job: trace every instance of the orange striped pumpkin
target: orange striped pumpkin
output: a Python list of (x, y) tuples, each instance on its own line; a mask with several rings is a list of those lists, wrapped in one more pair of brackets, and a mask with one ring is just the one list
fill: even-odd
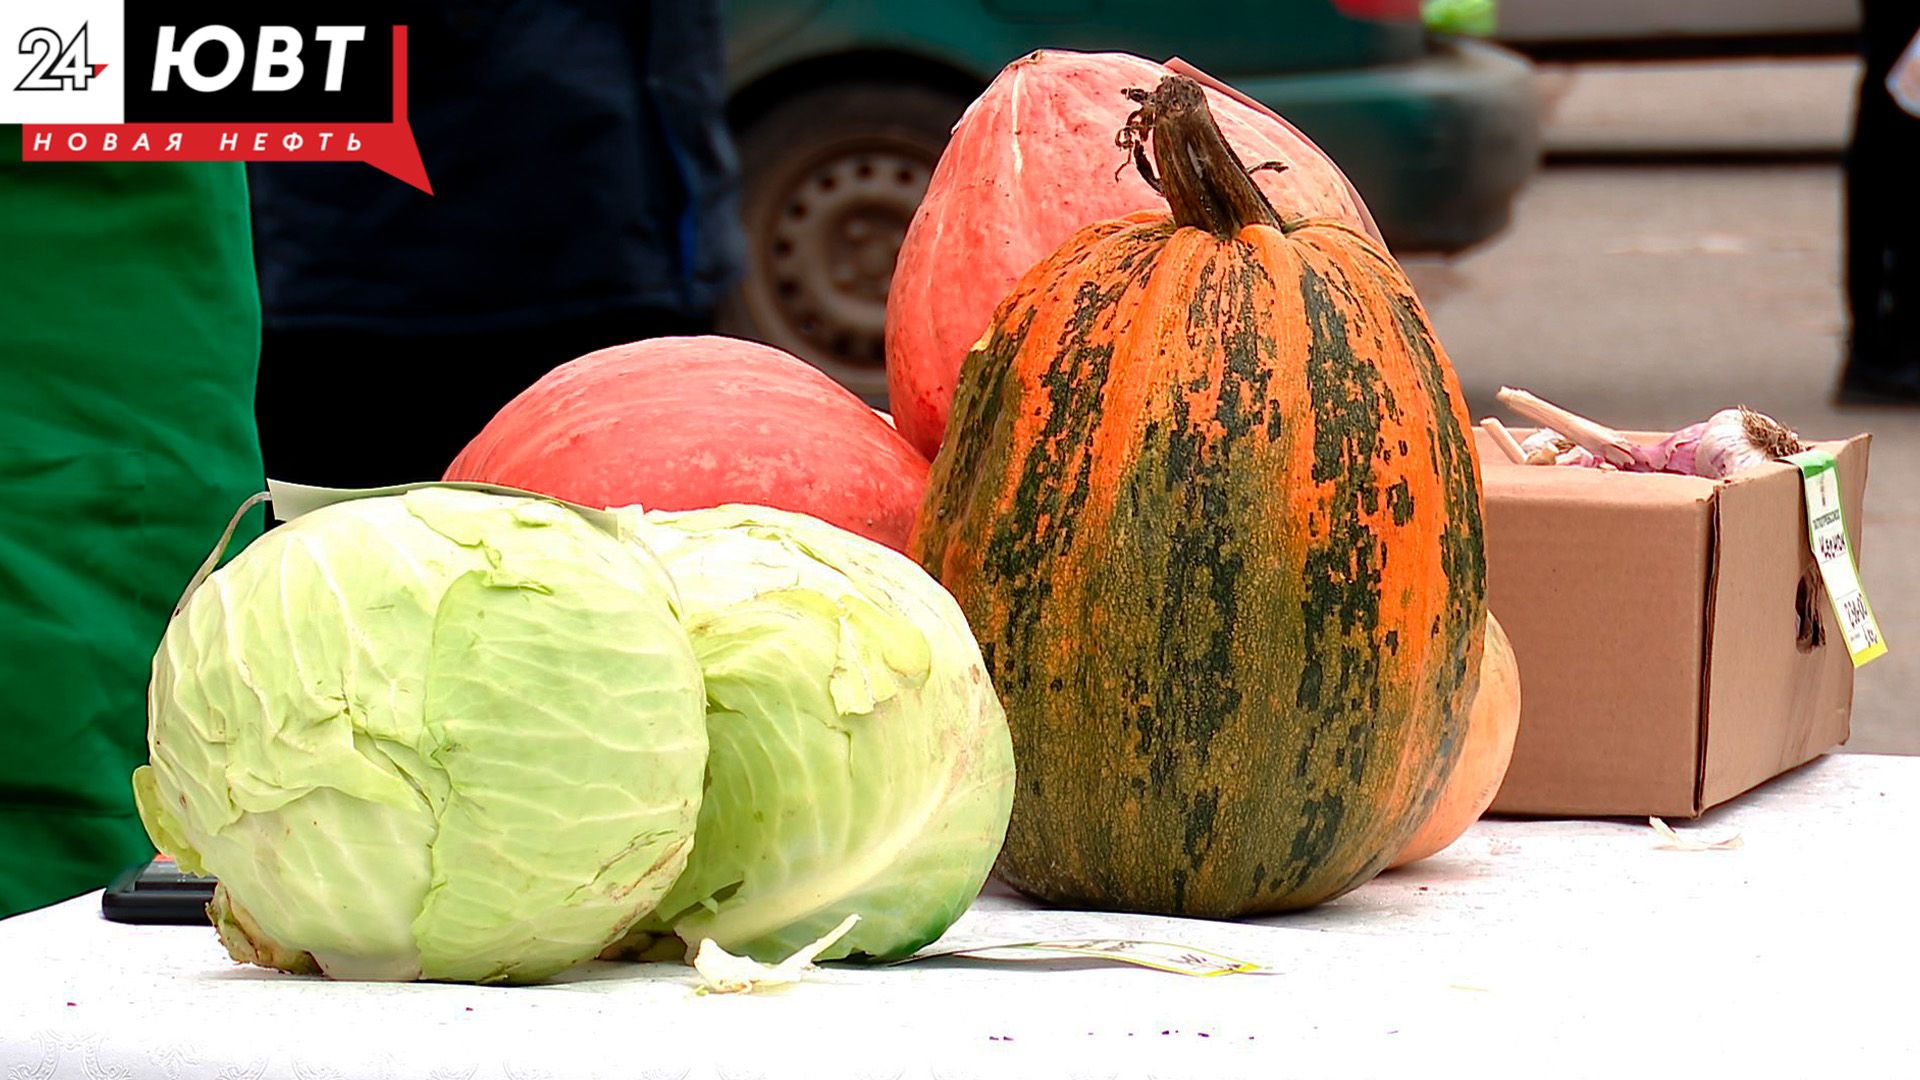
[(1308, 906), (1352, 889), (1380, 872), (1432, 810), (1458, 753), (1479, 671), (1485, 613), (1479, 470), (1457, 381), (1402, 270), (1378, 244), (1345, 222), (1281, 220), (1216, 128), (1197, 84), (1174, 75), (1141, 101), (1128, 141), (1150, 143), (1172, 214), (1141, 213), (1086, 228), (1017, 283), (963, 369), (947, 439), (937, 458), (908, 549), (955, 594), (969, 617), (1010, 717), (1021, 779), (999, 872), (1017, 888), (1059, 904), (1219, 917)]

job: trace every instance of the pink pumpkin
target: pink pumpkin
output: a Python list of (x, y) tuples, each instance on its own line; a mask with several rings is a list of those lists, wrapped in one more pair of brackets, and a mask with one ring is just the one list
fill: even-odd
[(726, 337), (659, 338), (602, 350), (559, 366), (505, 406), (451, 464), (444, 479), (501, 484), (591, 506), (641, 505), (649, 509), (688, 510), (728, 503), (747, 503), (804, 513), (895, 548), (903, 548), (927, 480), (928, 463), (875, 412), (816, 368), (776, 348)]
[[(890, 407), (898, 430), (929, 459), (941, 445), (957, 375), (968, 351), (985, 331), (994, 309), (1019, 277), (1086, 225), (1142, 210), (1165, 209), (1165, 201), (1142, 178), (1114, 139), (1135, 106), (1122, 91), (1154, 88), (1173, 68), (1128, 54), (1041, 51), (1011, 63), (969, 108), (955, 128), (899, 252), (889, 292), (885, 332)], [(1279, 160), (1285, 171), (1260, 171), (1255, 178), (1284, 218), (1333, 218), (1378, 236), (1364, 205), (1342, 173), (1313, 143), (1277, 115), (1177, 60), (1172, 65), (1208, 87), (1209, 105), (1220, 127), (1247, 166)]]

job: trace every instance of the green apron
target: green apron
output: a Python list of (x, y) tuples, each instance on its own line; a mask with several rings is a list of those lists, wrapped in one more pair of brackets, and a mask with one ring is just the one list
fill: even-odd
[(133, 807), (128, 776), (145, 757), (145, 698), (150, 662), (173, 604), (240, 501), (263, 485), (253, 405), (259, 346), (259, 318), (243, 167), (236, 164), (21, 164), (18, 128), (0, 126), (0, 918), (105, 885), (118, 870), (152, 855)]

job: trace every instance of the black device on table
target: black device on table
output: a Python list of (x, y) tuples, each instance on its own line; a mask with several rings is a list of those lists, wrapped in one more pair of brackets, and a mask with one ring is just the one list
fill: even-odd
[(130, 868), (120, 874), (101, 896), (103, 918), (121, 923), (207, 926), (210, 921), (206, 908), (213, 897), (215, 879), (185, 873), (170, 859), (159, 857), (146, 864)]

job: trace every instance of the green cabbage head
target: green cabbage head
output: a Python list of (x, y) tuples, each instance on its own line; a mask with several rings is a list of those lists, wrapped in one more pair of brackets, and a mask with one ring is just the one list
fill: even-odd
[(133, 778), (140, 813), (155, 844), (188, 870), (214, 873), (222, 884), (212, 910), (222, 939), (237, 959), (342, 978), (518, 982), (540, 980), (598, 953), (651, 909), (684, 867), (697, 821), (707, 747), (701, 678), (665, 572), (645, 548), (607, 533), (561, 505), (532, 499), (433, 487), (330, 505), (269, 532), (205, 582), (170, 624), (155, 660), (150, 695), (149, 764)]
[(1015, 766), (1007, 724), (964, 616), (951, 596), (912, 561), (884, 547), (803, 515), (756, 507), (726, 506), (684, 513), (649, 512), (633, 527), (672, 575), (705, 680), (710, 756), (696, 844), (687, 869), (642, 929), (673, 929), (691, 952), (704, 939), (764, 962), (776, 962), (830, 932), (850, 913), (861, 921), (820, 957), (901, 958), (939, 937), (975, 898), (996, 858), (1008, 827)]

